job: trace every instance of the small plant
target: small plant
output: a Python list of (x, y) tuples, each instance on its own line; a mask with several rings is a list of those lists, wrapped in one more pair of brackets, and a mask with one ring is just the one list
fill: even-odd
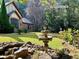
[(73, 41), (72, 30), (73, 29), (69, 29), (62, 32), (63, 37), (67, 43), (68, 42), (71, 43)]
[(23, 32), (26, 33), (29, 31), (26, 29), (24, 29)]
[(71, 31), (67, 31), (66, 30), (65, 35), (64, 37), (67, 42), (71, 43), (73, 39), (72, 40), (72, 35)]
[(60, 50), (58, 53), (59, 59), (72, 59), (72, 56), (69, 55), (69, 50), (64, 48), (65, 49)]
[(20, 36), (22, 31), (21, 29), (18, 29), (17, 32)]

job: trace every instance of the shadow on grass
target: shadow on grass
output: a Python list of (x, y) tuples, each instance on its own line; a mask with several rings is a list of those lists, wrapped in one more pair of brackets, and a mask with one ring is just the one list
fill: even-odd
[(20, 36), (16, 35), (18, 36), (12, 35), (13, 36), (4, 35), (0, 35), (0, 36), (5, 37), (9, 37), (19, 42), (24, 42), (22, 39), (18, 38)]
[(12, 38), (19, 42), (25, 42), (23, 40), (17, 37), (10, 37)]
[(33, 38), (37, 38), (37, 35), (34, 33), (30, 32), (28, 33), (23, 33), (20, 35), (17, 33), (4, 34), (0, 34), (0, 36), (4, 37), (8, 37), (12, 38), (17, 41), (20, 42), (25, 42), (23, 40), (18, 37), (24, 37)]

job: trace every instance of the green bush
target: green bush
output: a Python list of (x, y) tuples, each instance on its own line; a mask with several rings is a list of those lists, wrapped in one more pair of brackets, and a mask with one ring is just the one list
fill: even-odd
[(14, 26), (12, 24), (8, 29), (8, 31), (6, 32), (13, 33), (14, 31)]
[(67, 29), (69, 30), (66, 30), (59, 32), (60, 36), (62, 36), (63, 40), (64, 38), (66, 42), (72, 43), (73, 39), (72, 33), (72, 29)]
[(26, 29), (24, 29), (23, 32), (26, 33), (29, 31)]
[(20, 36), (22, 32), (22, 30), (20, 29), (18, 29), (17, 32)]
[(71, 38), (73, 38), (72, 35), (72, 30), (71, 29), (67, 29), (69, 30), (65, 31), (65, 33), (64, 37), (67, 42), (71, 43), (73, 39)]
[(14, 27), (10, 25), (11, 26), (7, 26), (1, 25), (0, 32), (1, 33), (13, 33), (14, 31)]

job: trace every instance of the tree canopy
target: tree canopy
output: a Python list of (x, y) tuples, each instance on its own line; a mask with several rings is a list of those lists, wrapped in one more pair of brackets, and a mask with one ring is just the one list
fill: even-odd
[[(46, 18), (45, 18), (47, 20), (48, 24), (52, 31), (57, 32), (60, 30), (60, 28), (62, 28), (62, 30), (67, 29), (67, 28), (72, 28), (72, 29), (79, 29), (79, 1), (78, 0), (64, 0), (64, 1), (61, 0), (60, 4), (57, 7), (61, 6), (61, 8), (56, 8), (56, 6), (54, 6), (55, 7), (50, 10), (47, 9), (47, 11), (45, 11), (45, 16)], [(65, 8), (63, 8), (63, 5)], [(63, 2), (61, 3), (61, 2)]]
[(1, 10), (0, 15), (0, 32), (7, 33), (5, 32), (9, 32), (10, 31), (8, 30), (13, 31), (9, 29), (11, 29), (11, 26), (9, 22), (9, 17), (8, 17), (6, 9), (4, 0), (2, 0)]

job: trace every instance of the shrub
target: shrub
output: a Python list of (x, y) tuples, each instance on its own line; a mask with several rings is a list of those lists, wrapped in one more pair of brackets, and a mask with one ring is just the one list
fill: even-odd
[(65, 31), (64, 35), (64, 39), (68, 42), (71, 43), (73, 39), (71, 38), (73, 38), (72, 35), (72, 30), (71, 29), (67, 29), (69, 30)]
[(66, 42), (72, 43), (73, 39), (72, 33), (72, 29), (67, 29), (69, 30), (66, 30), (59, 32), (60, 36), (62, 36), (62, 38), (66, 40)]
[(12, 26), (10, 26), (7, 31), (9, 33), (13, 33), (14, 31), (14, 27)]
[(63, 49), (58, 52), (59, 59), (72, 59), (72, 56), (69, 55), (69, 50), (65, 49)]
[(20, 36), (22, 32), (22, 30), (20, 29), (18, 29), (17, 32)]
[(23, 32), (26, 33), (29, 31), (26, 29), (24, 29)]
[(11, 25), (6, 27), (6, 26), (1, 25), (0, 29), (0, 33), (13, 33), (14, 31), (14, 27), (12, 26)]

